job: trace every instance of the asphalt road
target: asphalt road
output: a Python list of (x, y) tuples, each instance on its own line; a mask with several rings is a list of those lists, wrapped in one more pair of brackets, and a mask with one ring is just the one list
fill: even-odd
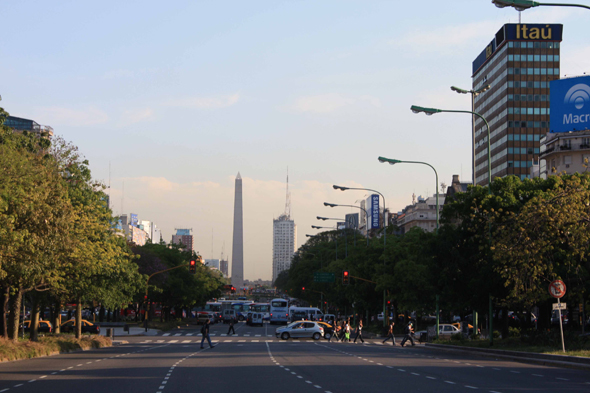
[(215, 348), (200, 350), (199, 327), (186, 327), (156, 336), (146, 337), (122, 337), (130, 343), (109, 348), (0, 364), (0, 392), (37, 393), (65, 392), (104, 393), (236, 392), (315, 392), (320, 393), (361, 392), (502, 392), (590, 392), (590, 374), (582, 371), (538, 366), (461, 354), (453, 354), (421, 346), (405, 347), (382, 345), (380, 340), (366, 340), (367, 344), (353, 344), (301, 339), (282, 341), (273, 337), (276, 326), (250, 327), (241, 323), (236, 325), (236, 336), (226, 337), (227, 325), (214, 325), (211, 330)]

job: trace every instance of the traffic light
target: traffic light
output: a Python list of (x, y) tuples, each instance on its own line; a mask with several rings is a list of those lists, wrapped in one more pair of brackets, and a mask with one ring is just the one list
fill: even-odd
[(350, 280), (349, 271), (344, 270), (346, 271), (343, 271), (342, 282), (343, 285), (349, 285), (349, 278)]
[(305, 291), (305, 287), (302, 287), (302, 291)]
[(191, 274), (195, 274), (196, 272), (196, 262), (195, 260), (191, 260), (189, 266), (189, 273)]

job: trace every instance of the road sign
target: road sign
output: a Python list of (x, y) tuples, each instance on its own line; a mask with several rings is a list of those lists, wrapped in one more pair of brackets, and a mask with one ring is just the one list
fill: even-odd
[(566, 310), (567, 308), (566, 303), (555, 303), (551, 306), (553, 306), (552, 310)]
[(555, 280), (550, 284), (549, 289), (550, 295), (556, 298), (561, 298), (565, 295), (566, 291), (566, 286), (564, 282), (560, 280)]
[(331, 283), (335, 282), (335, 273), (319, 272), (314, 272), (314, 282), (323, 283)]

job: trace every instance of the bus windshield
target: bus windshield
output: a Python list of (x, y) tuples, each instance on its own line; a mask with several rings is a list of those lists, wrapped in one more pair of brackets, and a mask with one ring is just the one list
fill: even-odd
[(277, 308), (286, 308), (287, 306), (287, 302), (285, 301), (272, 301), (271, 304), (272, 307)]

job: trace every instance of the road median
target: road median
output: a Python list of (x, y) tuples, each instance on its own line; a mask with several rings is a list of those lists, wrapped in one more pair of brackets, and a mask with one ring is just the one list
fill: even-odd
[(96, 335), (91, 335), (84, 336), (80, 339), (76, 339), (71, 335), (52, 335), (50, 336), (40, 337), (37, 342), (30, 341), (25, 339), (20, 339), (17, 341), (7, 340), (0, 338), (0, 362), (28, 359), (45, 356), (49, 356), (64, 353), (112, 346), (112, 341), (107, 337)]

